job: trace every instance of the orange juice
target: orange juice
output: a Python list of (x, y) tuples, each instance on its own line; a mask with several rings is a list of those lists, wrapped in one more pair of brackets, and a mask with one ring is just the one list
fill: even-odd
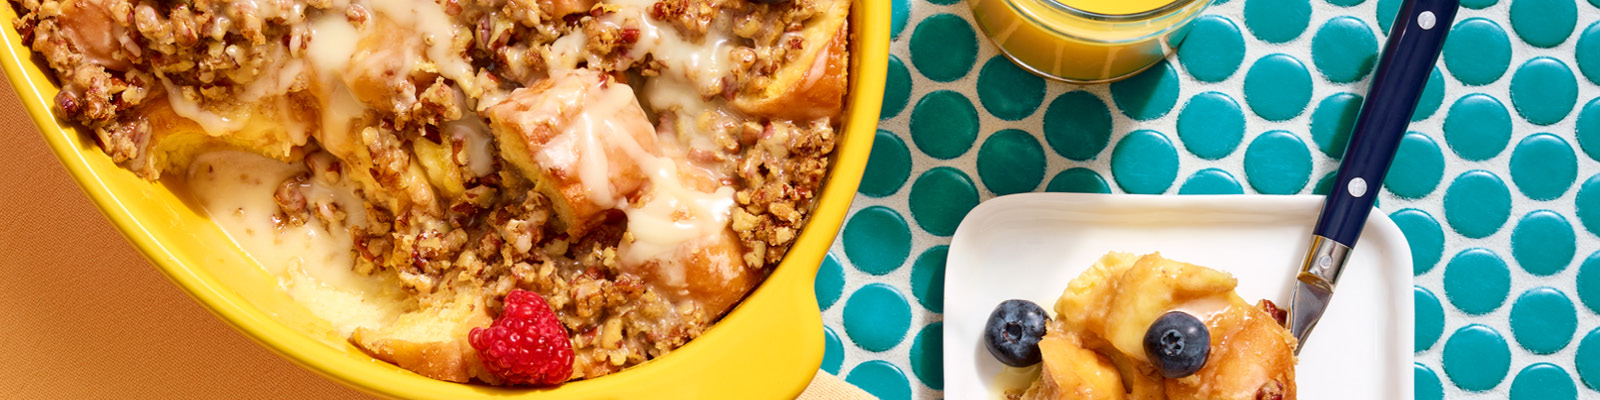
[(1056, 3), (1088, 13), (1104, 15), (1130, 15), (1142, 13), (1158, 9), (1175, 2), (1175, 0), (1061, 0)]
[(1189, 25), (1212, 0), (969, 0), (976, 23), (997, 44), (1001, 51), (1023, 68), (1045, 77), (1075, 83), (1094, 83), (1114, 81), (1131, 76), (1157, 63), (1182, 41)]

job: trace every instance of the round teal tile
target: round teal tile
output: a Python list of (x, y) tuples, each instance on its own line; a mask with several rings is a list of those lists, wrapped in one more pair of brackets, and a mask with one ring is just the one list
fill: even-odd
[(820, 310), (827, 310), (842, 296), (845, 279), (843, 268), (833, 253), (828, 253), (819, 267), (814, 283), (814, 290)]
[(1578, 398), (1577, 388), (1572, 377), (1562, 368), (1553, 364), (1540, 362), (1526, 367), (1519, 372), (1513, 380), (1510, 390), (1510, 400), (1553, 400), (1574, 399)]
[(1338, 6), (1343, 7), (1352, 7), (1361, 4), (1366, 0), (1327, 0), (1328, 3)]
[(1510, 140), (1512, 128), (1512, 122), (1509, 112), (1500, 101), (1487, 95), (1474, 93), (1460, 98), (1449, 109), (1443, 127), (1446, 142), (1455, 154), (1469, 161), (1482, 161), (1495, 157), (1506, 148)]
[(1027, 117), (1036, 111), (1042, 104), (1045, 92), (1045, 85), (1042, 77), (1022, 70), (1003, 55), (990, 58), (980, 71), (977, 83), (977, 92), (981, 103), (992, 115), (1003, 120), (1014, 121)]
[(1346, 83), (1360, 80), (1370, 73), (1377, 59), (1378, 43), (1371, 30), (1359, 19), (1346, 16), (1332, 18), (1321, 26), (1312, 37), (1312, 55), (1313, 63), (1326, 78), (1335, 83)]
[(1526, 137), (1515, 148), (1510, 161), (1510, 171), (1513, 182), (1523, 194), (1534, 200), (1553, 200), (1564, 194), (1577, 179), (1577, 160), (1573, 149), (1563, 138), (1546, 133), (1540, 133)]
[(1137, 120), (1151, 120), (1167, 114), (1176, 103), (1179, 95), (1179, 77), (1174, 68), (1167, 61), (1161, 61), (1137, 75), (1110, 84), (1110, 90), (1114, 102), (1124, 115)]
[(1467, 314), (1481, 315), (1492, 311), (1504, 303), (1509, 293), (1511, 282), (1509, 269), (1501, 258), (1491, 251), (1480, 248), (1461, 251), (1446, 264), (1443, 280), (1445, 295), (1454, 306)]
[(925, 0), (930, 3), (940, 5), (952, 5), (957, 3), (962, 0)]
[(842, 366), (843, 358), (843, 345), (839, 337), (830, 327), (824, 326), (825, 334), (825, 349), (821, 369), (831, 374), (837, 375)]
[(1578, 126), (1575, 127), (1578, 134), (1578, 147), (1584, 147), (1584, 153), (1600, 163), (1600, 98), (1596, 98), (1584, 105), (1584, 109), (1578, 111)]
[(1046, 141), (1057, 154), (1075, 161), (1086, 161), (1094, 158), (1108, 146), (1112, 130), (1112, 118), (1109, 108), (1100, 98), (1086, 91), (1072, 91), (1064, 94), (1053, 100), (1046, 110), (1042, 127)]
[(1486, 171), (1476, 170), (1464, 173), (1456, 178), (1446, 190), (1444, 201), (1445, 219), (1456, 232), (1470, 238), (1484, 238), (1496, 232), (1509, 218), (1512, 203), (1509, 190), (1500, 178)]
[(856, 345), (868, 351), (881, 352), (889, 350), (903, 341), (909, 329), (911, 316), (909, 304), (901, 293), (892, 287), (882, 283), (871, 283), (855, 291), (846, 301), (842, 315), (843, 324), (847, 335)]
[(893, 39), (898, 39), (909, 19), (911, 8), (911, 0), (892, 0), (891, 7), (891, 34)]
[(1491, 390), (1505, 379), (1510, 365), (1510, 349), (1504, 338), (1492, 328), (1477, 324), (1472, 324), (1456, 330), (1445, 343), (1442, 357), (1446, 375), (1461, 389), (1476, 392)]
[(1533, 46), (1543, 48), (1555, 47), (1564, 41), (1575, 30), (1577, 19), (1577, 10), (1575, 0), (1512, 0), (1509, 13), (1512, 27), (1524, 42)]
[(1600, 250), (1591, 255), (1582, 263), (1576, 276), (1576, 292), (1581, 302), (1593, 312), (1600, 313)]
[(891, 209), (881, 206), (873, 206), (861, 210), (851, 217), (843, 229), (843, 246), (846, 256), (855, 268), (871, 274), (882, 275), (897, 269), (909, 255), (911, 240), (911, 234), (907, 224), (903, 217)]
[(1179, 163), (1177, 152), (1171, 141), (1163, 133), (1147, 130), (1133, 131), (1121, 140), (1114, 149), (1111, 161), (1112, 174), (1118, 185), (1124, 191), (1131, 194), (1160, 194), (1170, 188), (1176, 177)]
[(1242, 141), (1246, 124), (1245, 116), (1239, 104), (1226, 94), (1215, 92), (1206, 92), (1191, 97), (1179, 113), (1176, 129), (1179, 138), (1187, 151), (1203, 159), (1210, 160), (1218, 160), (1232, 153)]
[(1498, 0), (1464, 0), (1460, 1), (1460, 6), (1472, 9), (1484, 9), (1497, 3)]
[(1572, 302), (1560, 291), (1549, 287), (1538, 287), (1525, 292), (1513, 303), (1510, 315), (1510, 324), (1513, 336), (1522, 347), (1535, 354), (1551, 354), (1564, 348), (1571, 340), (1577, 328), (1576, 309)]
[(1582, 225), (1592, 234), (1600, 234), (1600, 174), (1592, 177), (1583, 183), (1576, 196), (1575, 213)]
[(1504, 30), (1495, 22), (1482, 18), (1469, 18), (1455, 24), (1447, 37), (1442, 56), (1446, 67), (1454, 76), (1464, 84), (1477, 86), (1491, 83), (1499, 79), (1509, 67), (1512, 54), (1510, 39)]
[(883, 360), (872, 360), (856, 365), (845, 378), (846, 382), (858, 387), (875, 397), (882, 400), (909, 400), (911, 396), (911, 389), (909, 380), (899, 368)]
[(1313, 140), (1324, 154), (1335, 160), (1340, 160), (1347, 146), (1348, 140), (1360, 111), (1363, 100), (1361, 96), (1348, 93), (1337, 93), (1324, 99), (1319, 103), (1311, 116), (1310, 129)]
[(944, 288), (944, 280), (948, 251), (948, 245), (938, 245), (924, 252), (914, 261), (910, 278), (910, 284), (913, 295), (924, 308), (935, 313), (942, 313)]
[(1424, 88), (1417, 105), (1411, 117), (1411, 121), (1415, 122), (1423, 120), (1434, 114), (1442, 104), (1443, 100), (1445, 83), (1441, 72), (1436, 65), (1432, 71)]
[(1574, 52), (1579, 69), (1586, 78), (1593, 83), (1600, 85), (1600, 22), (1591, 25), (1580, 35)]
[(1177, 59), (1189, 75), (1200, 82), (1220, 82), (1233, 75), (1243, 61), (1245, 53), (1245, 44), (1239, 27), (1231, 20), (1226, 17), (1215, 15), (1205, 15), (1191, 23), (1190, 30), (1182, 46), (1177, 49)]
[(1580, 112), (1576, 122), (1575, 133), (1580, 146), (1591, 159), (1600, 161), (1600, 98), (1596, 98), (1585, 105)]
[(885, 197), (893, 194), (901, 188), (909, 177), (911, 168), (911, 156), (908, 148), (899, 136), (887, 131), (880, 130), (876, 133), (867, 165), (857, 192), (872, 197)]
[(1398, 197), (1406, 199), (1420, 199), (1431, 194), (1439, 184), (1443, 176), (1445, 163), (1442, 150), (1429, 136), (1414, 132), (1409, 132), (1403, 138), (1384, 182), (1385, 187)]
[(1444, 327), (1444, 317), (1442, 305), (1436, 296), (1426, 289), (1419, 286), (1414, 286), (1415, 325), (1414, 330), (1414, 352), (1421, 352), (1432, 347), (1442, 335)]
[(909, 71), (900, 59), (894, 55), (890, 55), (886, 72), (886, 79), (884, 85), (883, 101), (880, 112), (880, 119), (888, 119), (899, 115), (910, 102), (912, 80)]
[[(1246, 102), (1256, 114), (1270, 121), (1285, 121), (1298, 115), (1306, 108), (1312, 93), (1312, 80), (1306, 68), (1299, 60), (1285, 54), (1273, 54), (1257, 60), (1248, 71), (1244, 83), (1244, 94)], [(1269, 0), (1253, 0), (1259, 2), (1264, 2)]]
[(960, 222), (970, 210), (979, 203), (979, 195), (973, 181), (964, 173), (957, 169), (946, 166), (940, 166), (925, 172), (914, 182), (910, 192), (909, 207), (913, 218), (922, 229), (937, 236), (949, 236), (953, 234)]
[(1529, 122), (1539, 125), (1550, 125), (1560, 121), (1569, 113), (1576, 103), (1578, 92), (1576, 80), (1571, 70), (1562, 62), (1553, 58), (1541, 56), (1522, 64), (1513, 75), (1511, 85), (1511, 100), (1519, 114)]
[(910, 55), (912, 63), (923, 76), (938, 82), (949, 82), (962, 78), (972, 69), (976, 61), (978, 47), (976, 35), (970, 24), (960, 17), (952, 14), (939, 14), (928, 17), (920, 22), (915, 29), (909, 42)]
[(1208, 168), (1197, 172), (1186, 179), (1180, 187), (1178, 194), (1183, 195), (1214, 195), (1243, 194), (1243, 189), (1240, 183), (1228, 172), (1215, 168)]
[(1593, 390), (1600, 390), (1600, 327), (1585, 335), (1578, 346), (1575, 356), (1575, 365), (1579, 375), (1588, 387)]
[(1244, 17), (1247, 28), (1259, 39), (1268, 43), (1282, 43), (1290, 41), (1299, 36), (1308, 26), (1312, 8), (1308, 0), (1246, 0), (1244, 7)]
[(914, 374), (924, 385), (935, 390), (942, 390), (943, 386), (942, 351), (943, 343), (942, 322), (935, 322), (926, 326), (915, 336), (909, 355), (910, 364)]
[(1271, 131), (1258, 136), (1246, 149), (1244, 167), (1246, 178), (1255, 190), (1264, 194), (1294, 194), (1300, 192), (1309, 181), (1312, 167), (1309, 151), (1301, 140), (1293, 134), (1283, 131)]
[(1106, 180), (1093, 170), (1079, 167), (1066, 170), (1058, 174), (1047, 184), (1046, 191), (1061, 193), (1110, 193), (1110, 189)]
[(1376, 21), (1386, 37), (1389, 34), (1391, 27), (1397, 16), (1402, 0), (1378, 0), (1375, 10), (1376, 14)]
[(913, 142), (925, 154), (938, 159), (950, 159), (960, 156), (970, 149), (976, 140), (979, 127), (979, 121), (976, 109), (966, 97), (959, 93), (947, 90), (940, 90), (925, 95), (913, 109), (909, 125)]
[(1414, 363), (1414, 400), (1443, 400), (1443, 385), (1440, 379), (1434, 371), (1426, 366), (1419, 363)]
[(1537, 276), (1549, 276), (1564, 270), (1574, 257), (1576, 249), (1576, 236), (1573, 228), (1563, 216), (1548, 210), (1540, 210), (1525, 215), (1517, 224), (1512, 232), (1511, 243), (1513, 257), (1525, 271)]
[(976, 161), (979, 177), (987, 188), (997, 196), (1023, 192), (1031, 192), (1039, 186), (1044, 178), (1046, 163), (1045, 153), (1042, 146), (1034, 136), (1021, 130), (1007, 129), (996, 133), (987, 138), (981, 146)]
[(1330, 191), (1334, 180), (1336, 179), (1338, 171), (1335, 170), (1325, 174), (1322, 178), (1320, 178), (1313, 188), (1312, 193), (1316, 195), (1327, 195)]
[(1430, 214), (1425, 211), (1407, 208), (1396, 212), (1390, 215), (1390, 219), (1401, 229), (1410, 247), (1412, 258), (1414, 276), (1420, 276), (1430, 271), (1442, 258), (1445, 237), (1441, 226)]

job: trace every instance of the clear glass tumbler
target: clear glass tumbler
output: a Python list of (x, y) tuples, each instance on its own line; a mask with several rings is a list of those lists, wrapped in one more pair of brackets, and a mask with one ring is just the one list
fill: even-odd
[[(1023, 68), (1044, 77), (1079, 84), (1110, 82), (1130, 77), (1155, 64), (1176, 48), (1184, 39), (1191, 23), (1213, 0), (1144, 1), (1150, 8), (1140, 9), (1129, 0), (969, 0), (976, 23), (1007, 56)], [(1121, 15), (1105, 12), (1128, 12)]]

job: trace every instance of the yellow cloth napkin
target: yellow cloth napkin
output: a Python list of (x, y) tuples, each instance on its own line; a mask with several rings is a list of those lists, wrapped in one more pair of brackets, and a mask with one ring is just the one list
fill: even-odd
[[(217, 319), (171, 283), (142, 257), (111, 225), (80, 190), (48, 148), (8, 83), (0, 83), (0, 127), (5, 127), (0, 155), (14, 170), (0, 173), (0, 344), (0, 399), (101, 398), (227, 398), (334, 399), (365, 398), (362, 394), (300, 368), (258, 346)], [(870, 398), (865, 393), (821, 371), (802, 399)]]

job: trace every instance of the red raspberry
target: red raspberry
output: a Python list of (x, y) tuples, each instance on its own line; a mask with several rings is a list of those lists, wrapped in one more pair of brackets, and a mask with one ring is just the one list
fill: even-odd
[(543, 298), (534, 292), (519, 290), (514, 290), (505, 297), (503, 314), (488, 328), (473, 328), (469, 335), (469, 340), (472, 347), (477, 350), (484, 365), (489, 372), (504, 379), (511, 384), (556, 385), (566, 381), (571, 376), (574, 354), (566, 330)]

